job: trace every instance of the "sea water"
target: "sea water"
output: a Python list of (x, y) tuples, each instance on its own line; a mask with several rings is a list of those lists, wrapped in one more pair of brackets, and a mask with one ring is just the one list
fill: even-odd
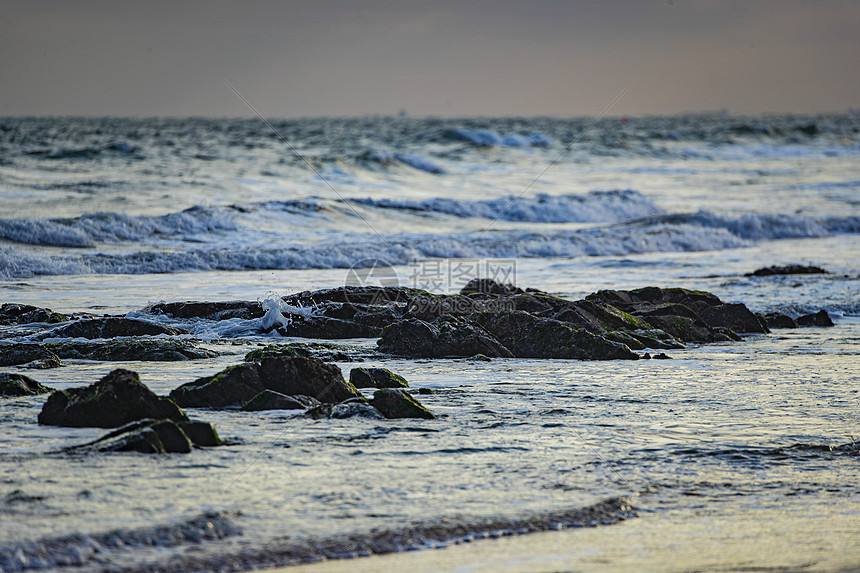
[[(755, 310), (795, 315), (827, 309), (837, 326), (788, 330), (669, 352), (672, 360), (593, 362), (525, 359), (340, 362), (345, 374), (355, 365), (387, 367), (433, 393), (419, 396), (438, 420), (310, 420), (288, 412), (190, 411), (215, 425), (227, 445), (185, 455), (67, 454), (61, 448), (97, 438), (104, 430), (45, 427), (35, 423), (44, 397), (0, 401), (0, 570), (74, 567), (78, 570), (243, 569), (325, 557), (360, 557), (348, 567), (430, 570), (700, 570), (767, 567), (835, 569), (860, 565), (857, 438), (860, 434), (860, 239), (860, 118), (851, 114), (820, 116), (604, 118), (589, 128), (590, 119), (420, 119), (396, 118), (273, 120), (10, 118), (0, 120), (0, 301), (34, 304), (63, 312), (140, 316), (157, 301), (258, 300), (272, 307), (270, 321), (308, 310), (279, 307), (281, 294), (344, 285), (369, 260), (390, 265), (387, 280), (440, 292), (455, 292), (478, 273), (575, 299), (604, 288), (671, 286), (706, 290)], [(133, 369), (158, 394), (241, 361), (246, 351), (287, 338), (262, 333), (259, 322), (176, 321), (219, 357), (179, 363), (100, 363), (70, 360), (60, 369), (22, 372), (55, 389), (87, 385), (117, 367)], [(594, 529), (515, 536), (518, 527), (492, 529), (491, 523), (547, 522), (560, 512), (591, 507), (621, 497), (637, 515), (608, 511)], [(369, 560), (347, 540), (420, 532), (400, 550), (438, 546), (430, 533), (456, 523), (472, 532), (446, 542), (448, 549)], [(746, 275), (758, 267), (787, 263), (818, 264), (829, 274), (759, 277)], [(5, 342), (32, 340), (43, 327), (4, 327)], [(351, 346), (373, 349), (375, 340), (353, 340)]]

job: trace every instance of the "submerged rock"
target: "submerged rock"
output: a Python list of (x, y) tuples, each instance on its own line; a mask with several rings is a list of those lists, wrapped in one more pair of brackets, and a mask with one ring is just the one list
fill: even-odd
[(69, 341), (44, 345), (63, 359), (73, 359), (94, 360), (110, 362), (145, 361), (162, 362), (195, 360), (217, 357), (217, 353), (213, 351), (199, 348), (189, 341), (160, 338), (123, 338), (114, 340), (96, 341)]
[(246, 301), (212, 302), (192, 302), (157, 303), (148, 307), (147, 311), (153, 314), (165, 314), (178, 319), (203, 318), (210, 320), (224, 320), (236, 318), (247, 319), (261, 318), (266, 314), (260, 302)]
[(385, 417), (390, 419), (407, 418), (413, 418), (434, 419), (437, 417), (414, 398), (410, 393), (403, 389), (399, 388), (388, 388), (375, 391), (371, 403), (373, 407), (377, 410)]
[(176, 335), (184, 333), (184, 331), (142, 320), (115, 317), (80, 320), (54, 330), (54, 336), (69, 338), (103, 339), (119, 337), (154, 336), (159, 335)]
[(368, 368), (360, 367), (351, 369), (349, 379), (350, 383), (357, 388), (382, 388), (403, 387), (405, 388), (409, 386), (407, 380), (401, 376), (392, 372), (385, 368)]
[(49, 396), (38, 417), (39, 424), (78, 427), (118, 427), (133, 421), (146, 418), (167, 419), (179, 422), (188, 420), (184, 412), (170, 399), (157, 396), (140, 381), (136, 372), (120, 369), (113, 371), (94, 384), (86, 387), (55, 391)]
[(186, 421), (178, 423), (172, 420), (141, 419), (124, 425), (92, 442), (79, 446), (74, 446), (68, 450), (95, 449), (102, 452), (123, 451), (134, 451), (142, 453), (189, 453), (193, 446), (209, 447), (222, 445), (220, 439), (211, 424), (199, 421)]
[(764, 317), (767, 324), (770, 329), (791, 329), (798, 328), (798, 324), (793, 318), (781, 313), (769, 313)]
[(357, 417), (372, 419), (384, 419), (383, 415), (363, 398), (351, 398), (334, 406), (329, 413), (329, 417), (335, 419), (343, 419)]
[(271, 390), (264, 390), (245, 403), (241, 409), (245, 411), (286, 410), (308, 409), (321, 403), (314, 398), (307, 396), (290, 396)]
[(818, 312), (801, 316), (796, 319), (797, 324), (801, 326), (830, 327), (834, 326), (834, 324), (828, 313), (823, 309)]
[(730, 329), (734, 332), (739, 333), (768, 333), (769, 331), (765, 320), (749, 310), (744, 304), (723, 304), (707, 308), (703, 308), (698, 314), (706, 324), (712, 327), (722, 327)]
[(15, 373), (0, 373), (0, 397), (15, 397), (36, 395), (51, 392), (52, 390), (29, 377)]
[(776, 265), (757, 269), (751, 273), (747, 273), (747, 276), (765, 276), (782, 275), (805, 274), (829, 274), (825, 269), (815, 266), (808, 266), (796, 264), (789, 264), (791, 265), (779, 266)]

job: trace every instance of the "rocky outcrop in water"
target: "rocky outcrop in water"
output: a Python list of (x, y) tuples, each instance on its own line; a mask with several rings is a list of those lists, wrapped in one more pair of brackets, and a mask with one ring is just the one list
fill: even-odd
[(0, 398), (13, 397), (29, 396), (47, 393), (51, 392), (52, 390), (33, 379), (23, 375), (15, 373), (0, 373)]
[(18, 343), (14, 344), (6, 344), (0, 345), (0, 367), (5, 366), (19, 366), (42, 369), (51, 368), (62, 366), (62, 361), (58, 355), (49, 349), (41, 345), (33, 343)]
[(247, 362), (228, 368), (214, 376), (202, 378), (177, 388), (170, 393), (170, 397), (183, 407), (205, 407), (216, 408), (232, 406), (242, 406), (265, 390), (270, 390), (289, 396), (309, 396), (322, 402), (335, 403), (361, 395), (354, 387), (345, 381), (339, 367), (318, 359), (288, 355), (267, 355), (262, 357), (259, 363)]
[(104, 318), (82, 319), (59, 328), (54, 331), (54, 336), (65, 338), (105, 339), (120, 337), (155, 336), (160, 335), (174, 336), (185, 332), (178, 329), (157, 324), (148, 321), (118, 317), (108, 317)]
[(5, 325), (39, 323), (52, 324), (68, 321), (68, 317), (46, 308), (39, 308), (31, 305), (10, 303), (5, 303), (0, 306), (0, 325)]
[(357, 388), (390, 388), (401, 387), (405, 388), (409, 386), (407, 380), (401, 376), (392, 372), (385, 368), (368, 368), (360, 367), (351, 369), (349, 379), (350, 383)]
[(189, 453), (194, 446), (203, 447), (212, 447), (221, 445), (221, 441), (212, 424), (199, 421), (183, 421), (143, 419), (122, 426), (92, 442), (70, 448), (68, 450), (92, 449), (103, 452), (133, 451), (143, 453)]
[(287, 410), (304, 410), (319, 405), (319, 401), (312, 397), (300, 395), (294, 396), (290, 396), (271, 390), (263, 390), (243, 405), (241, 410), (246, 411)]
[(94, 384), (86, 387), (55, 391), (50, 395), (38, 417), (39, 424), (78, 427), (102, 427), (109, 428), (118, 427), (133, 421), (149, 418), (160, 420), (167, 419), (180, 422), (189, 420), (184, 412), (170, 399), (157, 396), (140, 381), (137, 373), (122, 369), (116, 369)]
[(813, 313), (801, 316), (796, 319), (797, 324), (801, 326), (828, 327), (834, 326), (834, 324), (828, 313), (823, 309), (815, 313)]
[(437, 417), (420, 403), (408, 392), (401, 388), (386, 388), (375, 391), (371, 403), (373, 407), (377, 410), (386, 418), (392, 419), (403, 418), (413, 418), (434, 419)]
[(775, 265), (758, 269), (745, 276), (756, 276), (760, 277), (764, 276), (785, 275), (808, 274), (828, 274), (828, 271), (820, 267), (794, 264), (782, 266)]

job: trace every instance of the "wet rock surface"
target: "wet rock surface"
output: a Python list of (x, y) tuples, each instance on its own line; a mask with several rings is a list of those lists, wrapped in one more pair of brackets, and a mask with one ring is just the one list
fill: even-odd
[(212, 424), (199, 421), (176, 422), (172, 420), (141, 419), (124, 425), (89, 443), (69, 448), (66, 451), (72, 451), (89, 449), (101, 452), (125, 452), (132, 451), (142, 453), (189, 453), (193, 447), (212, 447), (221, 445), (221, 441)]
[(21, 374), (13, 373), (0, 373), (0, 398), (7, 397), (16, 397), (37, 395), (51, 392), (52, 390), (33, 379)]
[(247, 362), (232, 366), (213, 376), (202, 378), (174, 389), (170, 394), (171, 399), (183, 407), (204, 407), (215, 408), (244, 405), (267, 389), (287, 396), (308, 396), (322, 402), (335, 403), (361, 394), (353, 386), (344, 380), (340, 368), (319, 359), (288, 355), (266, 355), (258, 362)]
[(0, 345), (0, 366), (21, 366), (33, 368), (53, 368), (62, 366), (62, 361), (56, 353), (49, 349), (41, 345), (33, 343), (21, 343), (19, 344), (6, 344)]
[(824, 309), (817, 312), (801, 316), (796, 319), (796, 322), (801, 326), (828, 327), (834, 326), (834, 324), (828, 313)]
[(320, 404), (320, 402), (314, 398), (301, 395), (291, 396), (271, 390), (263, 390), (243, 405), (241, 409), (245, 411), (284, 410), (304, 410)]
[(366, 368), (360, 367), (351, 369), (349, 379), (350, 383), (357, 388), (384, 388), (403, 387), (405, 388), (409, 386), (407, 380), (401, 376), (392, 372), (385, 368)]
[(82, 319), (56, 329), (53, 334), (58, 337), (69, 338), (102, 339), (121, 337), (152, 336), (163, 335), (173, 336), (184, 333), (184, 331), (142, 320), (117, 317), (107, 317), (105, 318)]
[(84, 387), (55, 391), (50, 395), (38, 417), (39, 424), (78, 427), (118, 427), (133, 421), (147, 418), (172, 420), (177, 422), (189, 420), (184, 412), (170, 400), (156, 395), (140, 382), (137, 373), (122, 368), (113, 371), (94, 384)]
[(399, 388), (388, 388), (375, 391), (371, 403), (373, 407), (377, 410), (386, 418), (392, 419), (407, 418), (413, 418), (434, 419), (437, 417), (414, 398), (410, 393), (403, 389)]
[(775, 265), (757, 269), (751, 273), (747, 273), (747, 276), (760, 276), (788, 275), (805, 274), (829, 274), (826, 270), (817, 266), (794, 264), (781, 266)]
[(0, 325), (5, 325), (39, 323), (52, 324), (68, 321), (68, 317), (62, 314), (58, 313), (46, 308), (39, 308), (31, 305), (10, 303), (5, 303), (0, 306)]

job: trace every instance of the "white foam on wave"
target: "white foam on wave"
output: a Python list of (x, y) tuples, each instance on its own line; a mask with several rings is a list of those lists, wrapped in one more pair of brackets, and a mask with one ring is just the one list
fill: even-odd
[(357, 199), (352, 201), (365, 206), (444, 213), (464, 217), (478, 217), (508, 221), (558, 223), (573, 222), (620, 222), (664, 214), (663, 210), (644, 195), (634, 190), (614, 190), (610, 191), (594, 191), (584, 195), (554, 195), (539, 193), (529, 197), (510, 196), (488, 200), (473, 201), (448, 198), (436, 198), (424, 200), (377, 199)]
[(232, 213), (227, 208), (195, 206), (180, 212), (159, 216), (133, 216), (111, 212), (102, 212), (87, 214), (74, 218), (20, 218), (0, 219), (0, 238), (19, 243), (53, 246), (88, 248), (100, 243), (116, 243), (145, 240), (152, 237), (172, 237), (180, 235), (186, 240), (194, 239), (201, 240), (206, 233), (237, 229)]
[(510, 146), (514, 147), (543, 146), (551, 144), (552, 140), (544, 134), (533, 132), (524, 134), (516, 133), (509, 133), (503, 134), (491, 129), (477, 129), (455, 128), (448, 131), (447, 134), (450, 138), (458, 140), (465, 141), (477, 146)]

